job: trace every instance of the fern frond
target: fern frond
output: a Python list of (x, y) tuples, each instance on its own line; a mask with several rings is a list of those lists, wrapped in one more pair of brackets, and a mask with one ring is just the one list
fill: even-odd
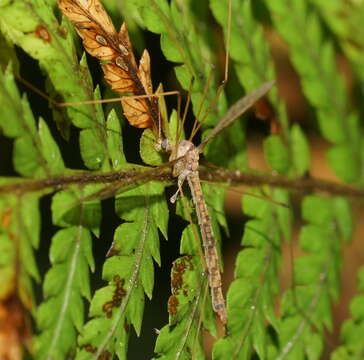
[[(155, 348), (156, 358), (170, 359), (176, 356), (179, 358), (187, 358), (193, 354), (199, 359), (204, 359), (203, 340), (201, 330), (203, 325), (212, 334), (216, 336), (216, 331), (212, 309), (211, 299), (208, 295), (208, 283), (205, 275), (200, 275), (204, 273), (201, 261), (201, 250), (199, 242), (198, 229), (192, 224), (185, 228), (182, 234), (180, 249), (181, 254), (187, 254), (174, 261), (171, 273), (171, 288), (172, 294), (168, 301), (169, 323), (162, 328), (159, 332)], [(189, 210), (181, 209), (183, 212)]]
[(229, 353), (234, 358), (248, 359), (255, 349), (260, 358), (270, 358), (274, 355), (275, 351), (272, 339), (265, 330), (265, 322), (269, 322), (276, 332), (279, 328), (279, 323), (275, 313), (273, 300), (278, 291), (277, 273), (280, 260), (280, 226), (277, 220), (276, 205), (270, 204), (261, 199), (246, 195), (243, 202), (243, 212), (254, 218), (246, 223), (242, 243), (246, 248), (239, 253), (236, 261), (235, 272), (235, 278), (230, 286), (227, 297), (228, 313), (228, 336), (220, 340), (215, 344), (213, 352), (214, 359), (224, 359), (224, 354)]
[(1, 74), (1, 103), (6, 112), (7, 118), (11, 121), (2, 122), (0, 126), (4, 134), (9, 137), (14, 139), (14, 147), (13, 160), (15, 169), (20, 175), (31, 177), (37, 177), (59, 173), (64, 170), (64, 165), (58, 147), (51, 136), (46, 124), (41, 118), (38, 129), (29, 105), (25, 97), (21, 98), (15, 84), (13, 76), (11, 72), (11, 67), (9, 67), (4, 74)]
[[(31, 1), (25, 0), (14, 3), (8, 3), (1, 7), (2, 15), (0, 22), (0, 29), (9, 42), (16, 44), (32, 57), (39, 61), (40, 66), (46, 73), (55, 89), (63, 98), (67, 102), (81, 101), (94, 99), (94, 93), (91, 79), (84, 56), (79, 63), (71, 29), (66, 23), (59, 24), (54, 14), (53, 9), (48, 2), (41, 0)], [(96, 141), (92, 144), (97, 144), (97, 152), (94, 147), (95, 156), (93, 160), (85, 160), (86, 165), (93, 169), (100, 169), (106, 157), (106, 134), (102, 112), (99, 105), (92, 104), (67, 107), (67, 113), (72, 124), (82, 129), (80, 137), (92, 136)], [(64, 119), (57, 125), (65, 137), (69, 135), (69, 126)], [(27, 19), (27, 22), (16, 20), (20, 18)], [(73, 73), (77, 76), (68, 76)], [(84, 156), (84, 150), (81, 155)]]
[[(158, 338), (156, 343), (155, 350), (158, 359), (169, 359), (174, 357), (181, 358), (188, 358), (193, 353), (196, 359), (204, 359), (204, 353), (201, 332), (201, 325), (200, 320), (202, 308), (208, 291), (207, 281), (206, 277), (199, 278), (197, 269), (200, 269), (199, 260), (190, 256), (184, 256), (176, 260), (173, 264), (171, 275), (172, 294), (168, 302), (168, 309), (170, 316), (169, 324), (164, 326), (159, 332)], [(187, 227), (184, 231), (191, 231)]]
[(177, 78), (183, 89), (189, 90), (192, 84), (191, 94), (191, 98), (193, 106), (193, 111), (198, 120), (203, 120), (205, 126), (211, 126), (216, 124), (218, 117), (222, 116), (226, 109), (226, 100), (222, 94), (216, 104), (216, 97), (217, 89), (215, 72), (212, 66), (206, 66), (206, 64), (214, 64), (213, 48), (211, 49), (212, 38), (206, 27), (201, 25), (208, 20), (205, 14), (208, 14), (207, 3), (200, 2), (197, 6), (197, 10), (192, 8), (192, 3), (189, 2), (181, 3), (174, 1), (169, 5), (166, 0), (153, 0), (152, 2), (143, 0), (137, 2), (135, 6), (144, 21), (144, 25), (149, 30), (156, 33), (161, 34), (161, 48), (167, 59), (173, 62), (183, 63), (175, 68)]
[(116, 212), (126, 223), (120, 225), (115, 232), (113, 245), (111, 251), (113, 256), (106, 261), (103, 268), (103, 279), (110, 284), (96, 291), (91, 303), (90, 312), (91, 319), (82, 330), (79, 340), (80, 349), (76, 359), (97, 359), (101, 354), (116, 353), (122, 359), (126, 358), (127, 344), (129, 333), (128, 327), (132, 324), (136, 332), (140, 335), (144, 306), (144, 293), (151, 299), (154, 286), (154, 270), (153, 259), (160, 265), (158, 229), (167, 237), (167, 209), (163, 194), (163, 186), (156, 183), (150, 183), (116, 197)]
[[(319, 359), (332, 348), (324, 342), (334, 326), (331, 308), (340, 298), (340, 277), (343, 247), (352, 237), (354, 224), (350, 201), (342, 196), (361, 198), (363, 148), (357, 94), (348, 92), (337, 62), (336, 46), (347, 56), (352, 83), (361, 85), (364, 79), (361, 28), (363, 6), (360, 2), (311, 0), (254, 2), (250, 0), (232, 0), (231, 30), (228, 25), (228, 1), (134, 0), (121, 5), (139, 26), (161, 35), (162, 54), (175, 65), (176, 77), (185, 91), (191, 88), (194, 116), (206, 123), (201, 141), (208, 136), (208, 130), (226, 111), (227, 104), (261, 83), (277, 77), (270, 50), (271, 34), (279, 34), (286, 43), (289, 55), (322, 134), (318, 136), (309, 124), (290, 123), (285, 105), (279, 98), (280, 87), (255, 107), (256, 115), (270, 121), (270, 132), (260, 149), (273, 173), (262, 173), (248, 168), (246, 121), (234, 124), (207, 145), (205, 157), (219, 168), (201, 167), (201, 178), (263, 187), (243, 197), (244, 222), (238, 225), (243, 235), (235, 263), (235, 274), (227, 295), (228, 324), (225, 332), (216, 326), (195, 212), (184, 198), (177, 203), (176, 213), (190, 223), (182, 233), (179, 258), (174, 261), (171, 276), (171, 296), (165, 306), (170, 320), (158, 333), (154, 358), (173, 359), (208, 358), (205, 334), (217, 338), (212, 347), (212, 359)], [(23, 51), (36, 59), (47, 78), (46, 91), (68, 103), (101, 98), (99, 88), (94, 89), (87, 64), (91, 59), (86, 56), (72, 26), (62, 18), (54, 0), (3, 1), (0, 6), (0, 64), (8, 69), (0, 74), (0, 94), (1, 168), (12, 157), (11, 177), (1, 176), (0, 204), (0, 321), (0, 344), (5, 338), (20, 355), (24, 343), (30, 356), (41, 359), (131, 359), (137, 357), (128, 346), (132, 331), (143, 337), (145, 296), (151, 299), (159, 288), (154, 276), (154, 263), (161, 264), (159, 232), (166, 238), (169, 210), (164, 193), (167, 175), (170, 186), (170, 164), (157, 168), (165, 159), (154, 151), (154, 136), (149, 129), (140, 138), (140, 155), (147, 167), (128, 163), (124, 155), (120, 120), (114, 111), (104, 111), (100, 105), (72, 105), (63, 111), (51, 100), (53, 114), (41, 108), (43, 118), (36, 119), (32, 112), (38, 104), (19, 94), (12, 74), (24, 73), (29, 60)], [(352, 299), (351, 316), (342, 326), (341, 344), (330, 354), (333, 360), (362, 358), (363, 297), (360, 293)], [(345, 183), (314, 179), (310, 161), (312, 132), (322, 143), (329, 139), (328, 164)], [(94, 269), (92, 247), (105, 241), (100, 223), (109, 229), (109, 218), (104, 218), (104, 209), (111, 204), (118, 219), (108, 255), (100, 254), (103, 284), (95, 289), (97, 280), (88, 278)], [(221, 228), (228, 232), (224, 209), (224, 191), (205, 183), (203, 189), (220, 253)], [(212, 65), (222, 63), (223, 33), (226, 44), (230, 36), (230, 80), (218, 99), (220, 68)], [(49, 253), (51, 267), (45, 270), (38, 263), (38, 247), (47, 248), (49, 239), (39, 239), (50, 222), (57, 227)], [(291, 268), (285, 264), (283, 239), (297, 238), (298, 242)], [(88, 171), (67, 168), (76, 156), (81, 157)], [(113, 11), (113, 20), (121, 22), (117, 1), (103, 1)], [(51, 121), (55, 121), (62, 137), (70, 136), (71, 156), (61, 146), (65, 145)], [(288, 289), (280, 284), (281, 272), (290, 272), (291, 282)], [(159, 66), (152, 47), (148, 42), (151, 64)], [(45, 195), (50, 195), (51, 211), (44, 214)], [(176, 129), (177, 115), (172, 111), (170, 127)], [(10, 350), (0, 346), (0, 358), (6, 358)], [(363, 271), (359, 271), (359, 291), (363, 290)], [(43, 294), (36, 287), (44, 275)], [(143, 356), (149, 352), (142, 337)], [(133, 48), (143, 49), (147, 46), (136, 46), (132, 32)], [(32, 323), (36, 335), (32, 344)], [(261, 197), (271, 197), (271, 203)]]
[(36, 348), (37, 358), (42, 359), (63, 359), (71, 354), (74, 350), (76, 346), (76, 334), (82, 329), (84, 313), (84, 306), (82, 296), (90, 300), (89, 275), (89, 267), (94, 268), (91, 246), (91, 232), (80, 223), (78, 226), (72, 226), (58, 231), (53, 237), (50, 255), (52, 263), (52, 266), (46, 275), (44, 283), (44, 293), (46, 301), (41, 304), (37, 312), (37, 319), (38, 327), (42, 332), (37, 341)]
[(322, 135), (334, 145), (327, 152), (328, 159), (337, 176), (348, 182), (354, 182), (359, 180), (362, 172), (361, 165), (361, 143), (359, 127), (358, 114), (350, 109), (348, 98), (343, 79), (337, 68), (334, 53), (334, 45), (329, 39), (325, 38), (318, 14), (303, 0), (293, 3), (286, 1), (279, 3), (267, 1), (266, 5), (270, 10), (276, 28), (282, 37), (289, 44), (290, 57), (295, 68), (300, 75), (304, 93), (311, 105), (315, 108)]
[(362, 332), (364, 326), (363, 319), (364, 297), (362, 293), (364, 289), (364, 268), (360, 267), (358, 274), (358, 290), (361, 292), (351, 300), (350, 307), (350, 318), (345, 321), (341, 329), (341, 339), (340, 346), (332, 353), (331, 358), (332, 360), (349, 359), (360, 359), (364, 351), (363, 343), (362, 343), (360, 335)]
[(319, 358), (323, 350), (323, 343), (324, 329), (332, 329), (331, 304), (339, 297), (340, 279), (339, 273), (341, 266), (341, 254), (340, 237), (345, 233), (350, 233), (350, 219), (345, 226), (349, 231), (336, 231), (336, 226), (343, 230), (338, 224), (342, 219), (336, 209), (342, 209), (346, 219), (351, 216), (345, 210), (346, 206), (342, 199), (327, 199), (316, 196), (307, 196), (302, 203), (302, 215), (306, 223), (301, 229), (299, 239), (300, 245), (307, 254), (296, 259), (294, 271), (294, 287), (285, 293), (282, 302), (282, 318), (280, 338), (281, 346), (279, 358), (287, 357), (293, 359), (303, 352), (315, 358)]
[[(77, 298), (77, 290), (89, 298), (88, 281), (88, 274), (84, 275), (84, 267), (79, 257), (80, 249), (87, 252), (87, 257), (91, 260), (90, 238), (84, 240), (81, 248), (81, 227), (61, 231), (55, 236), (51, 256), (55, 266), (48, 273), (44, 286), (46, 296), (52, 297), (38, 309), (38, 323), (40, 330), (45, 330), (39, 339), (39, 347), (36, 351), (40, 358), (48, 358), (50, 354), (56, 353), (58, 359), (62, 359), (74, 344), (75, 338), (72, 334), (73, 328), (82, 324), (82, 313), (83, 305), (81, 300)], [(2, 129), (6, 135), (15, 138), (13, 158), (15, 168), (20, 175), (37, 177), (62, 173), (65, 169), (59, 149), (52, 137), (45, 122), (41, 118), (37, 125), (25, 97), (21, 99), (15, 86), (10, 67), (3, 76), (1, 73), (1, 102), (8, 111), (10, 121), (1, 123)], [(7, 207), (12, 204), (14, 216), (16, 213), (17, 231), (11, 235), (19, 240), (11, 243), (14, 247), (13, 256), (13, 275), (11, 280), (24, 286), (22, 298), (25, 306), (29, 307), (32, 301), (30, 279), (26, 278), (27, 274), (39, 280), (32, 252), (32, 247), (37, 247), (39, 242), (40, 222), (38, 208), (38, 199), (41, 194), (23, 194), (5, 196), (2, 200)], [(70, 241), (69, 251), (75, 245), (74, 252), (68, 252), (68, 257), (63, 250)], [(64, 198), (60, 199), (61, 193), (57, 198), (59, 207), (65, 208)], [(77, 274), (79, 289), (73, 285)], [(54, 224), (63, 225), (59, 221), (60, 215)], [(60, 214), (62, 210), (58, 211), (55, 207), (54, 214)], [(14, 277), (20, 278), (15, 281)]]
[[(62, 159), (58, 148), (51, 136), (47, 127), (41, 118), (38, 129), (26, 97), (21, 97), (16, 87), (10, 65), (4, 73), (0, 72), (0, 105), (4, 110), (7, 121), (1, 122), (0, 127), (3, 133), (7, 136), (14, 139), (14, 143), (13, 160), (15, 169), (20, 175), (37, 177), (61, 172), (64, 166)], [(3, 198), (3, 212), (8, 208), (10, 218), (16, 215), (19, 222), (18, 227), (13, 227), (19, 237), (18, 241), (25, 240), (24, 244), (14, 242), (14, 262), (19, 255), (23, 265), (28, 266), (27, 273), (39, 281), (38, 271), (35, 266), (34, 260), (31, 249), (33, 247), (37, 247), (39, 243), (40, 221), (38, 212), (36, 211), (40, 194), (32, 194), (22, 197), (21, 194), (9, 194)], [(6, 183), (11, 181), (11, 179), (3, 178), (1, 183)], [(22, 251), (26, 252), (27, 256), (21, 255)], [(15, 226), (13, 222), (8, 219), (6, 223), (10, 222)], [(24, 236), (20, 236), (22, 231), (24, 231)], [(49, 152), (46, 151), (46, 147), (49, 147)], [(52, 154), (52, 159), (48, 156)], [(13, 266), (17, 266), (15, 262)]]
[(321, 0), (311, 0), (312, 5), (317, 8), (320, 15), (337, 39), (341, 48), (345, 55), (353, 65), (353, 69), (360, 79), (361, 85), (364, 80), (364, 73), (362, 68), (363, 58), (362, 50), (364, 45), (363, 41), (364, 35), (361, 25), (363, 18), (364, 5), (359, 2), (350, 2), (348, 3), (335, 0), (335, 1), (326, 2)]

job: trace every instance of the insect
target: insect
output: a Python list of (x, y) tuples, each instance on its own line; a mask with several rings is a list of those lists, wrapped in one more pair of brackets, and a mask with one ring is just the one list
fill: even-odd
[(91, 2), (86, 6), (76, 1), (60, 0), (59, 5), (64, 14), (74, 23), (86, 49), (90, 54), (102, 60), (106, 60), (109, 62), (102, 65), (106, 80), (112, 85), (113, 89), (123, 93), (131, 93), (137, 95), (149, 95), (149, 97), (134, 98), (122, 97), (122, 103), (124, 114), (131, 125), (142, 128), (152, 128), (157, 136), (156, 140), (160, 148), (171, 152), (170, 161), (176, 161), (173, 170), (173, 175), (178, 178), (178, 189), (176, 194), (171, 198), (171, 202), (175, 202), (185, 180), (188, 182), (196, 209), (203, 243), (205, 258), (211, 291), (213, 309), (219, 316), (225, 326), (227, 319), (225, 304), (221, 287), (221, 278), (219, 268), (219, 263), (211, 221), (203, 195), (198, 174), (199, 156), (207, 142), (229, 125), (246, 110), (265, 94), (273, 86), (273, 82), (266, 83), (235, 104), (204, 141), (198, 147), (194, 147), (193, 142), (184, 140), (173, 145), (164, 137), (163, 130), (158, 114), (156, 99), (152, 97), (152, 88), (150, 76), (150, 61), (148, 52), (145, 50), (137, 68), (125, 23), (121, 28), (118, 36), (110, 20), (98, 2)]

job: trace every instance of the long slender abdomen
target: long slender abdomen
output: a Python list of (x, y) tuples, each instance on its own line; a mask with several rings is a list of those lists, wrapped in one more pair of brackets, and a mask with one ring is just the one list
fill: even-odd
[(212, 227), (211, 219), (208, 213), (207, 206), (204, 199), (200, 181), (197, 170), (190, 173), (187, 177), (196, 211), (200, 228), (203, 244), (209, 284), (211, 291), (213, 309), (218, 315), (222, 323), (225, 325), (227, 321), (225, 302), (222, 291), (222, 284), (219, 264), (219, 260), (216, 247), (216, 243)]

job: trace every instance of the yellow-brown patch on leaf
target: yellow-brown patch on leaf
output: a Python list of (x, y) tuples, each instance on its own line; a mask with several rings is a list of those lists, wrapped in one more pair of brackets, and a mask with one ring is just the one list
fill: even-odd
[(30, 347), (31, 335), (27, 312), (22, 304), (16, 294), (12, 293), (7, 298), (0, 300), (0, 359), (13, 360), (21, 360), (24, 346)]
[(38, 25), (35, 30), (35, 33), (37, 37), (41, 39), (45, 42), (50, 42), (51, 40), (51, 36), (46, 27), (42, 26), (43, 25)]

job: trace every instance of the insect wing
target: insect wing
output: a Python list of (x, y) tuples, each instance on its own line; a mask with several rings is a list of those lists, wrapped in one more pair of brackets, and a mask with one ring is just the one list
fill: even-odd
[(201, 143), (198, 147), (201, 153), (203, 149), (208, 142), (222, 131), (236, 120), (240, 116), (252, 106), (253, 106), (256, 101), (263, 96), (272, 88), (275, 83), (274, 81), (270, 81), (265, 83), (254, 90), (239, 100), (233, 105), (230, 108), (227, 112), (215, 127), (205, 139)]

